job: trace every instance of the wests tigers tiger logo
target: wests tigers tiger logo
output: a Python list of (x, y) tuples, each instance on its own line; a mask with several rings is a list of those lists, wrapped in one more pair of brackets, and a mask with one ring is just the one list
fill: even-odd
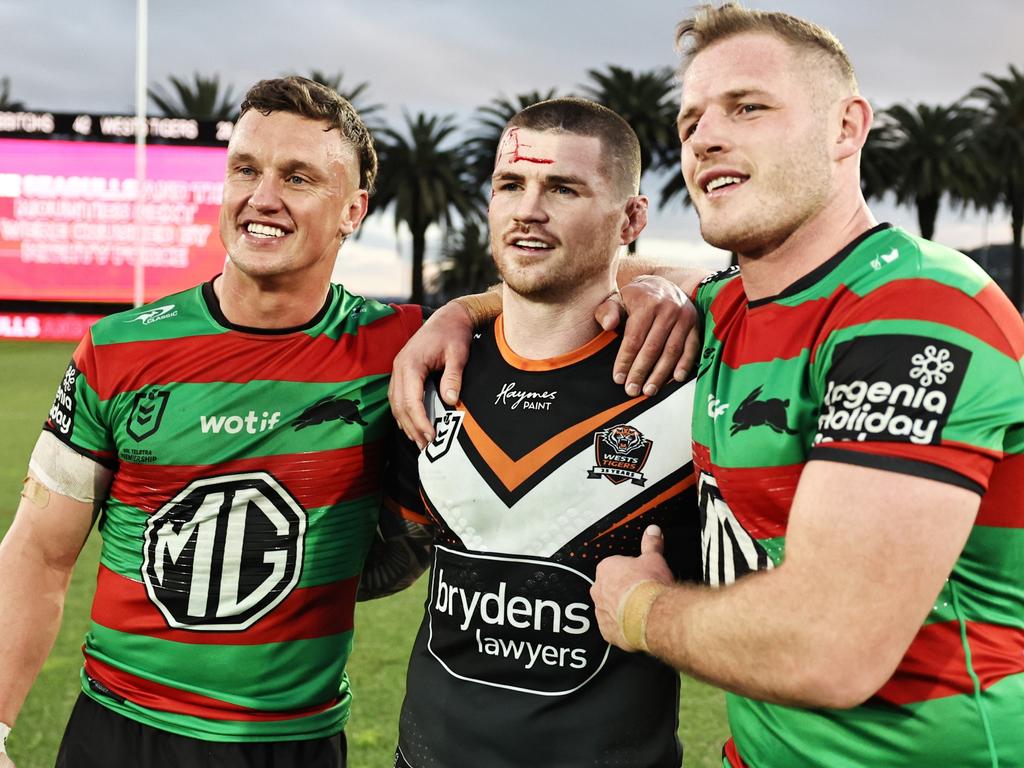
[(604, 477), (617, 485), (627, 480), (636, 485), (644, 486), (647, 480), (640, 471), (646, 463), (653, 443), (634, 427), (626, 424), (619, 424), (595, 433), (595, 442), (596, 464), (588, 473), (588, 479)]

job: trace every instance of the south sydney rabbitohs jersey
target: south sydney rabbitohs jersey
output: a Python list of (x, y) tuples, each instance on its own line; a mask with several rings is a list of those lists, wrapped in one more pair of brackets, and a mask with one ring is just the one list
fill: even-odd
[(706, 319), (704, 356), (698, 371), (694, 426), (694, 459), (699, 475), (704, 575), (709, 584), (725, 584), (752, 571), (769, 569), (783, 562), (788, 515), (800, 474), (808, 460), (844, 462), (931, 479), (984, 494), (972, 533), (932, 609), (891, 679), (864, 705), (848, 710), (813, 710), (784, 707), (728, 695), (732, 742), (726, 754), (735, 766), (986, 766), (1024, 765), (1024, 487), (1024, 329), (1018, 313), (982, 270), (961, 254), (881, 224), (777, 296), (749, 303), (735, 269), (706, 280), (697, 295)]
[(696, 579), (699, 561), (697, 519), (689, 435), (693, 384), (669, 384), (654, 398), (629, 398), (610, 376), (620, 337), (605, 332), (572, 354), (537, 362), (518, 357), (504, 344), (501, 318), (473, 341), (458, 406), (450, 409), (431, 391), (426, 399), (438, 435), (419, 457), (419, 474), (426, 521), (435, 526), (435, 544), (425, 614), (410, 661), (396, 765), (418, 768), (508, 768), (524, 766), (620, 766), (634, 768), (679, 767), (682, 752), (677, 741), (678, 675), (646, 654), (627, 654), (609, 646), (600, 635), (589, 593), (598, 560), (612, 554), (638, 555), (642, 531), (652, 522), (662, 526), (669, 546), (668, 559), (680, 576)]
[(115, 470), (99, 525), (103, 544), (82, 675), (84, 693), (124, 716), (181, 735), (216, 741), (294, 740), (329, 736), (344, 728), (351, 698), (344, 671), (352, 644), (353, 609), (358, 578), (377, 523), (386, 451), (393, 425), (385, 393), (394, 355), (422, 322), (421, 308), (385, 306), (332, 286), (324, 306), (305, 327), (276, 332), (234, 327), (223, 317), (210, 283), (99, 321), (76, 350), (45, 427), (73, 449)]

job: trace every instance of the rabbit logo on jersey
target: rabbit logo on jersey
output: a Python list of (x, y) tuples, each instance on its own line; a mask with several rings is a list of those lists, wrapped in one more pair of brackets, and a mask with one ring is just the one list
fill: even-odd
[(815, 444), (833, 441), (871, 441), (908, 442), (921, 445), (938, 444), (962, 383), (971, 355), (970, 351), (951, 343), (916, 336), (894, 335), (863, 336), (837, 346), (828, 376)]
[(454, 677), (482, 684), (539, 695), (556, 696), (567, 694), (585, 685), (604, 665), (610, 648), (600, 635), (589, 596), (592, 579), (573, 569), (550, 561), (462, 552), (435, 545), (428, 606), (429, 624), (428, 650)]

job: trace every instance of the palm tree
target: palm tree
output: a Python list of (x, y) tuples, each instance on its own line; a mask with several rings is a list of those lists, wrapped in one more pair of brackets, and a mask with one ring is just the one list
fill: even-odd
[(948, 106), (919, 104), (912, 108), (896, 105), (882, 113), (891, 137), (894, 162), (893, 190), (900, 204), (913, 203), (916, 208), (921, 237), (932, 238), (940, 202), (945, 195), (953, 202), (963, 204), (975, 198), (981, 186), (981, 167), (977, 153), (972, 151), (972, 128), (976, 117), (973, 111), (959, 104)]
[(0, 79), (0, 109), (7, 111), (25, 111), (25, 106), (23, 102), (12, 100), (10, 96), (10, 81), (9, 77), (5, 76)]
[(168, 77), (171, 85), (170, 90), (156, 83), (148, 89), (149, 97), (165, 117), (188, 118), (207, 121), (226, 120), (235, 120), (237, 116), (237, 105), (230, 86), (221, 87), (218, 74), (207, 77), (195, 72), (192, 82), (172, 75)]
[(982, 106), (977, 133), (979, 151), (985, 159), (987, 182), (984, 186), (990, 193), (984, 207), (992, 207), (996, 204), (1004, 205), (1010, 210), (1012, 234), (1010, 297), (1016, 307), (1021, 308), (1024, 303), (1024, 256), (1022, 252), (1022, 230), (1024, 226), (1024, 73), (1011, 64), (1009, 75), (1001, 77), (987, 73), (983, 75), (987, 83), (972, 90), (968, 97), (980, 102)]
[(442, 263), (437, 277), (436, 294), (439, 299), (446, 300), (456, 296), (479, 292), (498, 282), (497, 270), (492, 257), (487, 228), (480, 222), (472, 218), (464, 221), (462, 227), (446, 236), (442, 249)]
[(308, 76), (312, 80), (333, 90), (347, 100), (366, 122), (369, 116), (382, 110), (384, 105), (377, 103), (368, 104), (364, 102), (366, 91), (369, 87), (369, 83), (364, 81), (347, 88), (343, 83), (344, 77), (343, 72), (339, 71), (333, 75), (329, 75), (320, 70), (312, 69)]
[(378, 189), (375, 199), (375, 210), (393, 209), (396, 230), (404, 222), (412, 235), (412, 303), (423, 303), (423, 266), (427, 228), (432, 224), (451, 226), (454, 212), (463, 218), (479, 215), (481, 202), (469, 177), (469, 168), (463, 145), (444, 145), (455, 129), (451, 116), (441, 116), (418, 113), (414, 119), (405, 114), (407, 136), (389, 128), (383, 128), (379, 133), (378, 151), (380, 162)]
[[(676, 129), (676, 117), (678, 109), (677, 81), (672, 70), (668, 67), (638, 72), (610, 64), (605, 71), (592, 69), (587, 72), (592, 84), (583, 86), (584, 92), (591, 98), (616, 112), (627, 121), (636, 133), (640, 144), (641, 175), (650, 168), (678, 167), (678, 139)], [(629, 253), (636, 251), (636, 240), (629, 247)]]
[(479, 127), (477, 133), (468, 140), (467, 145), (470, 157), (471, 173), (478, 186), (489, 188), (494, 167), (498, 144), (505, 127), (510, 119), (523, 109), (539, 102), (555, 98), (556, 90), (552, 88), (545, 91), (532, 91), (519, 94), (511, 99), (503, 96), (492, 99), (489, 103), (478, 108), (476, 117)]

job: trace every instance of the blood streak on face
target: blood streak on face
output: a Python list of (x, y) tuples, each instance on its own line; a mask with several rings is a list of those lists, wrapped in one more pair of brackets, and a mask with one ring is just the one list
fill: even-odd
[(519, 154), (520, 147), (527, 147), (532, 145), (520, 144), (517, 126), (509, 129), (503, 141), (496, 158), (496, 167), (498, 162), (503, 156), (508, 156), (508, 162), (513, 163), (521, 161), (542, 164), (550, 164), (554, 163), (554, 159), (549, 159), (537, 157), (532, 157)]

